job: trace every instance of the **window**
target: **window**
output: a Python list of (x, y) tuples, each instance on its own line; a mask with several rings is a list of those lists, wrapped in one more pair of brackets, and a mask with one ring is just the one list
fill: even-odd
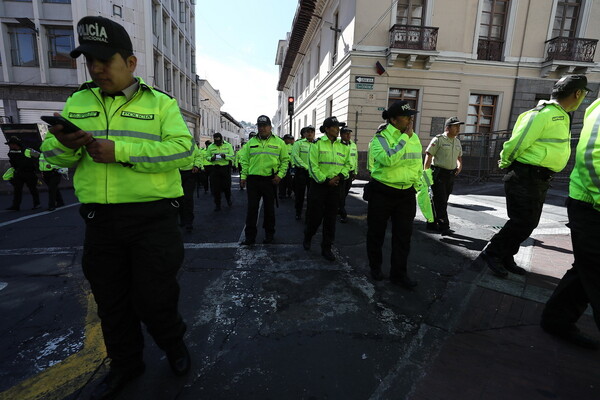
[(121, 6), (115, 5), (113, 3), (113, 16), (123, 17), (122, 16), (122, 8)]
[(498, 95), (471, 94), (469, 98), (469, 103), (467, 120), (465, 126), (465, 133), (488, 133), (494, 130), (494, 119)]
[(168, 25), (168, 17), (165, 15), (163, 15), (163, 30), (162, 28), (163, 34), (163, 45), (166, 46), (167, 46), (168, 42), (168, 36), (169, 32)]
[(417, 109), (419, 96), (419, 90), (415, 89), (390, 88), (389, 93), (388, 103), (388, 107), (396, 101), (402, 100), (407, 101), (412, 109)]
[(186, 8), (184, 4), (184, 1), (180, 1), (179, 6), (179, 22), (183, 24), (185, 24), (186, 20)]
[(191, 73), (194, 74), (196, 73), (195, 56), (195, 50), (191, 50)]
[(509, 5), (509, 0), (484, 0), (479, 31), (478, 56), (479, 59), (500, 61), (501, 59), (504, 40), (504, 31)]
[(158, 5), (154, 3), (152, 5), (152, 28), (154, 36), (159, 36), (158, 29), (159, 31), (159, 16), (158, 11), (159, 13), (159, 5)]
[(71, 2), (71, 0), (43, 0), (44, 3), (55, 3), (70, 4)]
[(28, 28), (12, 25), (7, 26), (10, 39), (12, 63), (13, 66), (32, 67), (38, 67), (39, 65), (37, 44), (35, 32)]
[(48, 40), (49, 66), (52, 68), (76, 68), (75, 59), (71, 58), (69, 54), (74, 48), (74, 34), (72, 28), (64, 27), (47, 27), (46, 29)]
[(171, 87), (171, 69), (169, 65), (165, 65), (164, 74), (164, 87), (165, 91), (170, 92), (172, 88)]
[(566, 1), (559, 1), (557, 5), (552, 34), (552, 38), (559, 37), (575, 37), (577, 28), (580, 9), (581, 4), (581, 0), (568, 0)]
[(422, 26), (424, 21), (425, 11), (425, 6), (426, 0), (398, 0), (397, 11), (396, 24), (405, 25)]
[(192, 102), (192, 106), (197, 106), (198, 104), (198, 99), (197, 86), (193, 84), (192, 83), (191, 90)]
[(339, 14), (337, 11), (334, 15), (333, 34), (333, 44), (332, 59), (331, 66), (333, 67), (335, 64), (337, 60), (338, 45), (339, 37), (339, 26), (338, 28), (339, 20)]

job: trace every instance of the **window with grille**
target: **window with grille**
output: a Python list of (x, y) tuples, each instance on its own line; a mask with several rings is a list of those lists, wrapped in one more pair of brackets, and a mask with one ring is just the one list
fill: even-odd
[(419, 90), (415, 89), (391, 88), (389, 90), (388, 107), (396, 101), (402, 100), (407, 101), (410, 105), (412, 109), (417, 109), (418, 102), (419, 98)]
[(397, 11), (396, 24), (404, 25), (423, 26), (425, 17), (425, 12), (426, 0), (398, 0), (397, 7)]
[(49, 66), (52, 68), (76, 68), (75, 59), (70, 57), (70, 53), (74, 48), (74, 34), (72, 28), (62, 27), (46, 27), (48, 42), (48, 46)]
[(493, 131), (494, 123), (494, 119), (498, 97), (497, 95), (475, 94), (471, 94), (469, 97), (469, 103), (467, 119), (465, 126), (465, 133), (488, 133)]
[(559, 37), (575, 37), (580, 12), (581, 0), (571, 0), (567, 1), (558, 1), (553, 27), (552, 38)]
[(479, 31), (478, 56), (479, 59), (500, 61), (502, 56), (502, 52), (504, 41), (505, 26), (509, 9), (509, 0), (484, 0)]
[(29, 67), (39, 67), (37, 42), (35, 32), (28, 28), (12, 25), (8, 25), (8, 33), (10, 38), (12, 66)]

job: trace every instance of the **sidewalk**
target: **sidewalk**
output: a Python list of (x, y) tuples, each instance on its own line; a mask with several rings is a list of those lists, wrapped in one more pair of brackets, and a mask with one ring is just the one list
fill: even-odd
[[(499, 279), (493, 276), (481, 260), (477, 259), (472, 263), (470, 275), (477, 274), (466, 295), (470, 297), (456, 326), (450, 330), (451, 335), (441, 347), (438, 354), (417, 386), (411, 398), (415, 400), (456, 399), (499, 399), (600, 399), (600, 383), (597, 378), (600, 365), (600, 352), (580, 348), (561, 341), (545, 333), (539, 326), (540, 317), (545, 303), (559, 280), (571, 266), (573, 259), (570, 234), (561, 233), (541, 234), (523, 244), (532, 246), (526, 253), (530, 259), (525, 261), (531, 271), (524, 277), (510, 275), (508, 279)], [(598, 332), (589, 309), (578, 323), (579, 329), (598, 339)], [(553, 190), (553, 196), (566, 198), (568, 192), (562, 187)]]

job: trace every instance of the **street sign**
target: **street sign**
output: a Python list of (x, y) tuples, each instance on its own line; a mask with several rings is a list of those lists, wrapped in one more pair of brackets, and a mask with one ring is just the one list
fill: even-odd
[(375, 80), (375, 78), (374, 77), (364, 76), (356, 76), (355, 79), (355, 83), (360, 84), (374, 84)]
[(373, 88), (373, 84), (363, 83), (356, 83), (356, 89), (363, 89), (372, 90)]
[(386, 109), (383, 107), (378, 107), (377, 110), (379, 111), (383, 111)]

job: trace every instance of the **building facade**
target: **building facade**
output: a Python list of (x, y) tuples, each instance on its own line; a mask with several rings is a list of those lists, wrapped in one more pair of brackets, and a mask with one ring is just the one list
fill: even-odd
[(278, 88), (281, 92), (276, 118), (281, 132), (288, 132), (287, 97), (295, 96), (295, 113), (292, 120), (292, 132), (296, 137), (301, 127), (310, 124), (318, 127), (326, 116), (334, 115), (351, 126), (360, 151), (364, 153), (381, 119), (381, 112), (395, 100), (407, 100), (420, 111), (415, 122), (415, 129), (425, 147), (433, 136), (444, 131), (444, 119), (455, 115), (466, 122), (464, 139), (470, 140), (476, 133), (488, 138), (476, 144), (486, 152), (490, 136), (509, 130), (520, 113), (535, 106), (538, 99), (548, 99), (554, 82), (563, 75), (571, 73), (586, 74), (592, 90), (573, 119), (573, 135), (578, 135), (585, 106), (597, 97), (600, 78), (599, 57), (595, 49), (600, 33), (600, 2), (589, 0), (457, 0), (453, 1), (425, 0), (390, 0), (373, 2), (368, 0), (300, 0), (290, 34), (278, 44), (276, 63), (281, 67)]
[(213, 134), (221, 131), (221, 109), (224, 103), (220, 95), (220, 91), (213, 88), (209, 81), (204, 79), (198, 79), (198, 86), (201, 121), (200, 132), (200, 145), (203, 146), (207, 140), (213, 141)]
[[(195, 71), (195, 0), (117, 0), (113, 1), (91, 0), (0, 0), (0, 115), (2, 122), (21, 123), (38, 123), (40, 116), (61, 110), (67, 97), (83, 82), (90, 79), (85, 64), (84, 56), (74, 60), (68, 55), (77, 43), (76, 25), (79, 19), (87, 15), (97, 15), (110, 18), (123, 25), (131, 37), (135, 54), (139, 60), (136, 74), (152, 85), (176, 98), (189, 128), (195, 137), (199, 136), (198, 94)], [(0, 158), (7, 153), (0, 149)]]

